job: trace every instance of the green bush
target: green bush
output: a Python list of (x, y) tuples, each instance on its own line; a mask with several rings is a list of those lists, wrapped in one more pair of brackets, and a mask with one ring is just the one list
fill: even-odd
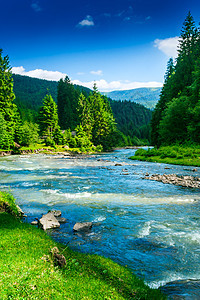
[(25, 121), (22, 125), (18, 127), (16, 135), (16, 142), (20, 144), (22, 146), (29, 146), (38, 142), (39, 137), (38, 132), (39, 132), (39, 128), (37, 124)]
[(45, 140), (45, 142), (46, 146), (55, 147), (55, 141), (49, 137), (48, 136)]

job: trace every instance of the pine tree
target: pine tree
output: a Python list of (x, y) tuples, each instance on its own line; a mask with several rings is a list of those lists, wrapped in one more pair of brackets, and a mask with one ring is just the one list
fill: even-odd
[(56, 104), (53, 99), (51, 95), (46, 95), (46, 96), (43, 101), (43, 106), (40, 108), (39, 113), (39, 117), (38, 117), (41, 135), (48, 137), (53, 140), (53, 136), (58, 128), (59, 128), (58, 123), (57, 105)]
[(66, 76), (65, 80), (61, 79), (59, 82), (58, 87), (57, 99), (58, 109), (59, 123), (62, 129), (66, 129), (71, 128), (69, 129), (74, 130), (76, 126), (77, 126), (79, 122), (78, 118), (77, 111), (78, 100), (80, 92), (77, 90), (75, 88), (71, 82), (68, 76)]
[(151, 122), (152, 134), (152, 144), (159, 146), (162, 144), (170, 144), (177, 141), (181, 143), (190, 139), (190, 141), (195, 142), (199, 141), (198, 137), (200, 134), (199, 130), (200, 126), (198, 121), (199, 113), (200, 85), (200, 64), (199, 60), (200, 40), (200, 34), (195, 25), (194, 19), (189, 12), (183, 24), (179, 41), (178, 55), (175, 67), (169, 62), (166, 74), (165, 81), (160, 97), (160, 99), (156, 106)]
[(162, 118), (163, 113), (166, 108), (168, 102), (170, 102), (173, 97), (172, 93), (173, 89), (172, 90), (173, 82), (173, 78), (175, 71), (174, 63), (172, 58), (170, 58), (167, 64), (167, 69), (164, 78), (165, 79), (163, 87), (161, 91), (160, 98), (160, 99), (155, 108), (152, 115), (151, 126), (152, 130), (151, 131), (151, 141), (153, 145), (157, 145), (158, 146), (160, 145), (159, 130), (159, 125)]
[(91, 140), (92, 137), (92, 130), (94, 123), (94, 119), (91, 110), (91, 106), (88, 98), (87, 98), (81, 93), (79, 97), (77, 110), (79, 119), (80, 120), (80, 124), (87, 135)]
[(17, 112), (17, 108), (15, 104), (13, 102), (15, 98), (15, 96), (13, 92), (13, 83), (11, 69), (8, 56), (3, 57), (2, 54), (2, 49), (0, 49), (0, 113), (5, 121), (6, 122), (7, 134), (9, 143), (7, 145), (7, 149), (11, 149), (14, 145), (15, 133), (17, 123), (19, 120), (19, 116)]

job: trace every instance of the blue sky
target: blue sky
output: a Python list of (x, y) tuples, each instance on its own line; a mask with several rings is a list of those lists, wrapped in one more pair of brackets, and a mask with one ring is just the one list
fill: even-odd
[(176, 46), (183, 22), (189, 10), (190, 10), (197, 24), (200, 20), (200, 0), (194, 0), (171, 0), (167, 1), (157, 0), (106, 0), (72, 0), (1, 0), (1, 27), (0, 46), (3, 50), (3, 54), (9, 56), (11, 65), (15, 73), (41, 78), (57, 80), (67, 74), (74, 83), (92, 87), (94, 79), (100, 91), (105, 91), (134, 88), (148, 86), (162, 86), (167, 60), (172, 56), (176, 57)]

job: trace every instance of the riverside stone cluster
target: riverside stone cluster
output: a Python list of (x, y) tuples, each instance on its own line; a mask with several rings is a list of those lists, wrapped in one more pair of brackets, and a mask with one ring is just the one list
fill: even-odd
[[(33, 225), (38, 225), (41, 229), (46, 230), (55, 228), (59, 228), (61, 223), (66, 223), (68, 219), (61, 217), (61, 211), (59, 210), (54, 210), (49, 212), (48, 213), (43, 215), (39, 220), (33, 221), (30, 223)], [(91, 229), (93, 224), (91, 223), (93, 222), (78, 222), (74, 225), (73, 230), (76, 231), (87, 231)]]
[(161, 182), (165, 184), (171, 184), (184, 187), (195, 188), (200, 188), (200, 177), (192, 176), (179, 176), (175, 174), (164, 174), (162, 175), (158, 174), (154, 174), (150, 176), (149, 176), (148, 172), (143, 179), (152, 180), (153, 180)]

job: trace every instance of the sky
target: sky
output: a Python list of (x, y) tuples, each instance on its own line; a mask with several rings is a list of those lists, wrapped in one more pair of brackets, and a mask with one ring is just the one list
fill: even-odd
[(197, 27), (200, 21), (200, 0), (194, 0), (114, 0), (9, 0), (0, 0), (1, 17), (0, 21), (1, 27), (0, 46), (3, 50), (3, 55), (8, 55), (13, 73), (51, 80), (58, 80), (68, 75), (72, 82), (92, 88), (95, 81), (100, 91), (124, 90), (142, 87), (162, 87), (167, 62), (170, 57), (176, 58), (178, 41), (183, 23), (189, 11), (194, 17)]

